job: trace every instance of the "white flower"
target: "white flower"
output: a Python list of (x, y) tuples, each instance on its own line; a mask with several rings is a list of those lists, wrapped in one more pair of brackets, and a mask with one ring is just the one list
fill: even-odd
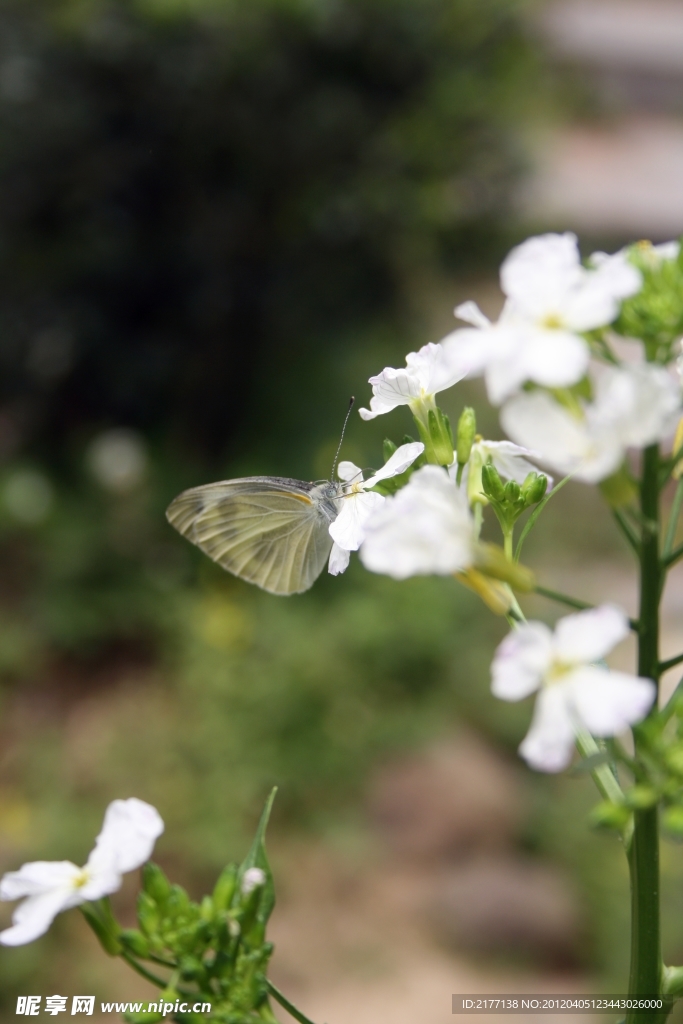
[(588, 270), (581, 265), (576, 236), (567, 232), (534, 237), (514, 248), (502, 264), (500, 279), (506, 302), (498, 323), (492, 325), (474, 303), (468, 302), (456, 307), (456, 316), (472, 324), (474, 328), (458, 329), (441, 342), (453, 364), (465, 369), (468, 376), (484, 375), (491, 403), (500, 404), (528, 380), (547, 387), (563, 387), (579, 382), (587, 369), (590, 352), (581, 332), (608, 325), (618, 314), (620, 300), (638, 291), (642, 283), (640, 272), (626, 260), (606, 262)]
[(246, 870), (242, 878), (241, 887), (241, 891), (243, 895), (247, 896), (258, 887), (263, 886), (266, 881), (266, 874), (261, 868), (253, 867)]
[[(492, 464), (502, 478), (522, 484), (530, 472), (537, 471), (537, 467), (529, 461), (529, 458), (540, 459), (542, 455), (537, 451), (522, 447), (509, 441), (488, 441), (483, 439), (473, 444), (469, 461), (463, 475), (470, 505), (477, 501), (487, 501), (482, 488), (482, 467), (488, 463)], [(548, 488), (552, 488), (553, 478), (548, 476)], [(450, 471), (452, 475), (457, 467), (453, 467)]]
[(123, 874), (140, 866), (149, 859), (155, 842), (164, 829), (163, 822), (155, 808), (140, 800), (132, 798), (127, 800), (114, 800), (107, 809), (102, 829), (85, 866), (81, 868), (70, 862), (33, 862), (25, 864), (17, 871), (6, 873), (0, 883), (0, 900), (24, 899), (13, 913), (13, 926), (0, 933), (0, 943), (13, 947), (30, 942), (44, 934), (57, 914), (85, 902), (96, 900), (119, 889)]
[(533, 446), (543, 460), (563, 474), (573, 473), (577, 479), (594, 484), (618, 470), (628, 447), (642, 447), (660, 440), (673, 430), (681, 409), (681, 395), (675, 380), (664, 368), (646, 363), (619, 367), (598, 367), (594, 375), (594, 402), (579, 404), (571, 411), (544, 392), (523, 393), (512, 398), (501, 410), (501, 422), (507, 434), (519, 444)]
[(337, 576), (348, 567), (351, 551), (358, 550), (365, 537), (365, 528), (369, 519), (385, 500), (384, 496), (371, 490), (379, 481), (399, 475), (405, 471), (425, 449), (421, 442), (414, 442), (399, 447), (380, 470), (364, 482), (362, 471), (351, 462), (346, 461), (339, 463), (338, 477), (350, 485), (342, 497), (339, 515), (329, 528), (334, 544), (329, 558), (328, 571)]
[(596, 736), (614, 736), (643, 719), (657, 694), (654, 681), (593, 665), (629, 634), (627, 616), (617, 607), (605, 605), (598, 608), (565, 617), (557, 622), (554, 634), (544, 623), (532, 622), (520, 626), (499, 645), (492, 664), (492, 693), (503, 700), (516, 701), (538, 691), (531, 727), (520, 747), (520, 753), (532, 767), (544, 771), (558, 771), (567, 766), (571, 759), (576, 727), (583, 726)]
[(429, 465), (416, 471), (406, 486), (393, 497), (388, 498), (367, 524), (365, 540), (360, 550), (361, 560), (367, 569), (399, 579), (426, 574), (450, 574), (467, 569), (474, 561), (474, 528), (468, 502), (463, 490), (459, 490), (443, 469)]
[(415, 416), (426, 424), (428, 411), (435, 408), (434, 395), (451, 387), (466, 375), (459, 360), (456, 365), (440, 344), (428, 343), (416, 353), (410, 353), (406, 358), (406, 369), (387, 367), (378, 375), (370, 378), (369, 382), (373, 387), (373, 396), (370, 403), (370, 409), (359, 409), (360, 416), (366, 421), (388, 412), (401, 405), (408, 405)]

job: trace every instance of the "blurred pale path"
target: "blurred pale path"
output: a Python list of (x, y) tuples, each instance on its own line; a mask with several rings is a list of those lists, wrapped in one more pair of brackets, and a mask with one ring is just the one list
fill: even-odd
[[(312, 886), (300, 883), (274, 918), (273, 936), (278, 948), (274, 962), (274, 977), (317, 1024), (442, 1024), (469, 1019), (451, 1014), (452, 994), (520, 992), (593, 992), (597, 987), (579, 976), (517, 969), (505, 965), (493, 970), (489, 964), (475, 963), (463, 956), (453, 956), (430, 940), (416, 906), (427, 879), (414, 872), (388, 867), (350, 883), (349, 878), (327, 865), (327, 891), (320, 890), (320, 864), (305, 874), (309, 882), (317, 875)], [(555, 1018), (545, 1015), (513, 1016), (510, 1022), (548, 1024)], [(594, 1024), (594, 1017), (562, 1015), (565, 1024)], [(499, 1015), (476, 1017), (483, 1024), (503, 1020)], [(289, 1021), (289, 1017), (280, 1010), (280, 1019)]]
[(521, 197), (522, 214), (535, 222), (573, 228), (577, 231), (664, 238), (683, 232), (683, 121), (680, 114), (683, 91), (683, 6), (670, 0), (560, 0), (543, 8), (540, 28), (559, 62), (571, 65), (591, 92), (591, 121), (553, 130), (537, 139), (535, 164), (536, 168)]

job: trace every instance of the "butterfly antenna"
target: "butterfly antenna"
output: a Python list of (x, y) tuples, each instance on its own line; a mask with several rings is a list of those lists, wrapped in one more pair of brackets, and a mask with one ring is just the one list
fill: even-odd
[(355, 397), (351, 396), (348, 408), (344, 422), (338, 447), (335, 456), (332, 468), (331, 479), (333, 481), (346, 429), (351, 412), (355, 402)]

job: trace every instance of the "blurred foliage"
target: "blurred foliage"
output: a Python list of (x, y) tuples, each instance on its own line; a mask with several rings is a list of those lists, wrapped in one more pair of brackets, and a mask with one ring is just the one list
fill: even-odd
[[(327, 421), (337, 398), (342, 411), (352, 380), (328, 375), (336, 347), (365, 347), (369, 330), (406, 328), (405, 285), (437, 267), (474, 264), (489, 256), (509, 205), (511, 186), (521, 165), (518, 124), (537, 74), (520, 24), (519, 0), (4, 0), (0, 8), (0, 370), (0, 454), (22, 444), (43, 457), (60, 458), (65, 440), (89, 428), (123, 423), (180, 440), (191, 452), (227, 453), (233, 460), (259, 443), (269, 449), (301, 433), (303, 394), (308, 418)], [(325, 381), (325, 394), (308, 394), (310, 383)]]

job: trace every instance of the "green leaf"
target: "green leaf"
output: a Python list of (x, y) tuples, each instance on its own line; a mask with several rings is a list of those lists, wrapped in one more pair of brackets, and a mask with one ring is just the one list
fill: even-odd
[(241, 889), (242, 879), (247, 870), (257, 866), (265, 872), (266, 880), (262, 890), (256, 915), (256, 920), (265, 925), (271, 915), (275, 902), (275, 893), (272, 873), (265, 850), (265, 834), (277, 790), (274, 786), (267, 800), (251, 847), (245, 859), (239, 867), (237, 874), (237, 891)]

